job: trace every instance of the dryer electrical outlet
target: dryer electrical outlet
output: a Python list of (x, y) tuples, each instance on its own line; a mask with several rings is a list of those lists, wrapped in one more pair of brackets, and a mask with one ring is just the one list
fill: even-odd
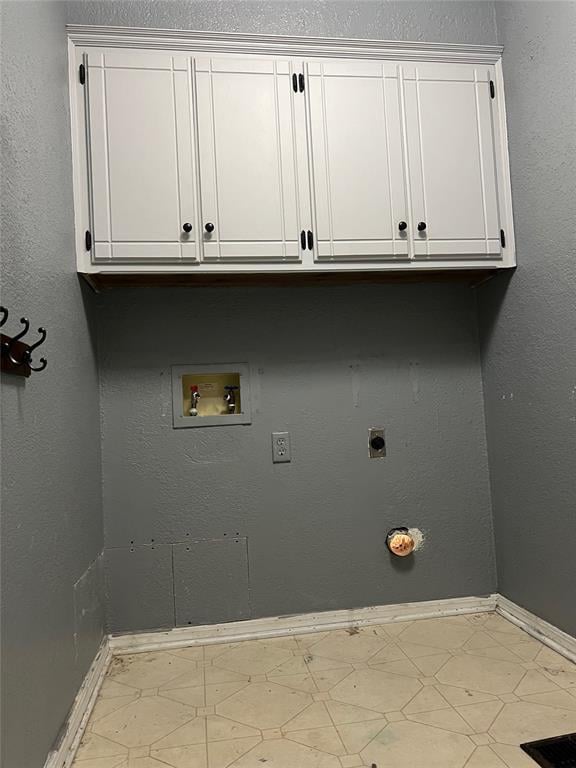
[(386, 445), (384, 428), (377, 428), (373, 427), (369, 429), (368, 441), (369, 453), (369, 458), (386, 458)]

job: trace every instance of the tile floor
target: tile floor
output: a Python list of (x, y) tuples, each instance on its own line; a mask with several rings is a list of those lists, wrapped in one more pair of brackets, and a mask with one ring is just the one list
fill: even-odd
[(522, 742), (576, 731), (576, 666), (538, 642), (496, 614), (487, 613), (273, 639), (198, 647), (118, 657), (113, 660), (73, 768), (340, 768), (508, 768), (535, 768), (536, 764), (517, 748)]

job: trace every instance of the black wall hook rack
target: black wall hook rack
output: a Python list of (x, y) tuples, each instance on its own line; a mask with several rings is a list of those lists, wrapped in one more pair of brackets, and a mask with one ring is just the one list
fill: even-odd
[[(32, 352), (44, 343), (47, 333), (43, 327), (38, 328), (40, 338), (32, 344), (28, 344), (22, 340), (29, 331), (30, 323), (27, 318), (23, 317), (19, 320), (23, 327), (15, 336), (0, 334), (1, 372), (26, 377), (30, 376), (32, 371), (41, 371), (45, 369), (48, 361), (44, 357), (40, 358), (39, 363), (35, 366)], [(8, 320), (10, 314), (6, 308), (0, 306), (0, 327), (4, 326)]]

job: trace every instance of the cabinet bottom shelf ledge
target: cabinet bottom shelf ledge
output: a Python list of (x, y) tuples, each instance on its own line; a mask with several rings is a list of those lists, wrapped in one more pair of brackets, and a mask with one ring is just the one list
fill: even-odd
[(115, 288), (154, 287), (202, 287), (277, 286), (340, 285), (404, 283), (451, 282), (464, 283), (473, 286), (489, 279), (498, 273), (510, 273), (515, 267), (509, 268), (404, 270), (385, 271), (381, 270), (364, 271), (267, 273), (111, 273), (78, 273), (95, 291)]

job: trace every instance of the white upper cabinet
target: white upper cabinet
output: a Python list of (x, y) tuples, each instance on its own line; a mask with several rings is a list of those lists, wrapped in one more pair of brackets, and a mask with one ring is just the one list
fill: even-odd
[(493, 46), (446, 46), (296, 38), (85, 28), (72, 28), (70, 36), (70, 75), (78, 271), (104, 275), (298, 273), (490, 269), (515, 266), (515, 256), (500, 49)]
[(113, 51), (87, 55), (86, 101), (88, 146), (88, 166), (91, 172), (92, 258), (95, 262), (130, 263), (193, 261), (197, 259), (194, 148), (192, 138), (192, 96), (189, 58), (138, 52), (117, 52)]
[(490, 85), (495, 76), (492, 68), (458, 64), (419, 64), (403, 67), (404, 92), (410, 190), (411, 194), (411, 233), (415, 259), (492, 259), (501, 257), (501, 248), (497, 182), (494, 149), (495, 143)]
[(343, 59), (323, 62), (310, 62), (306, 65), (309, 115), (309, 142), (312, 172), (314, 227), (317, 260), (366, 261), (409, 258), (406, 220), (408, 216), (404, 172), (398, 67), (393, 62), (353, 61)]
[(301, 257), (300, 231), (310, 220), (304, 203), (307, 180), (306, 136), (303, 104), (298, 100), (292, 86), (293, 65), (290, 61), (258, 58), (238, 59), (220, 57), (195, 59), (195, 73), (203, 239), (203, 257), (205, 261), (241, 261), (248, 262), (299, 261)]

